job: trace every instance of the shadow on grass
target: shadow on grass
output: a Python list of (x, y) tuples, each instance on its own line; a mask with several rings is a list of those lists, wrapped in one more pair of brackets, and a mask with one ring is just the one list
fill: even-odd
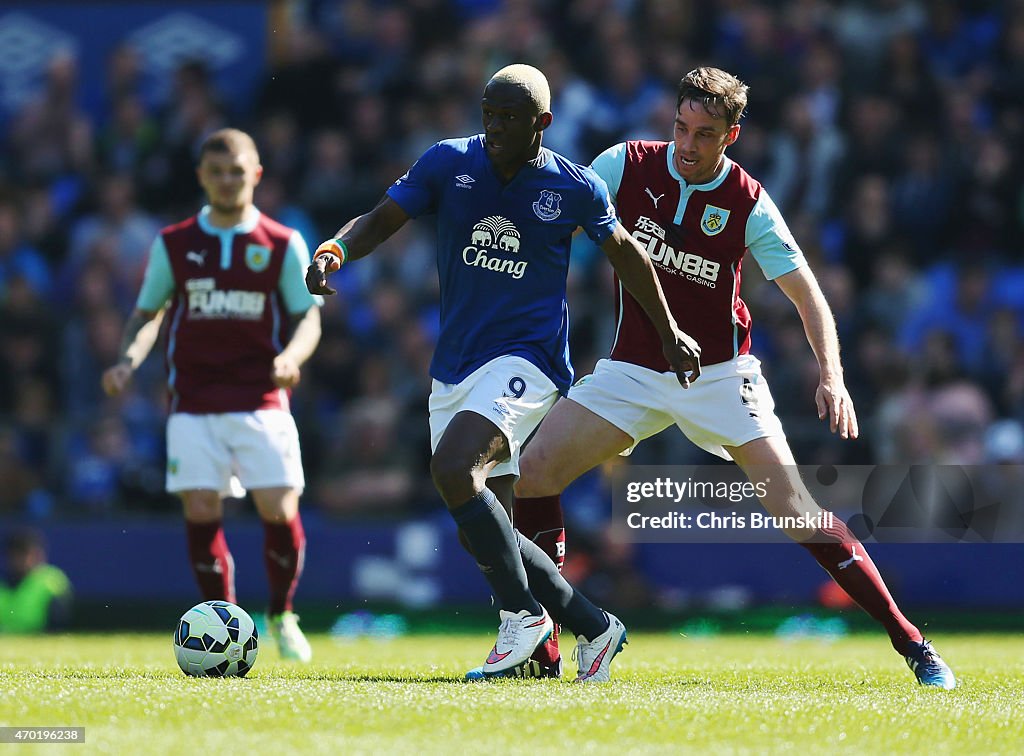
[(19, 672), (19, 675), (36, 679), (96, 680), (105, 679), (117, 679), (121, 680), (132, 679), (166, 680), (184, 677), (181, 673), (154, 670), (148, 671), (113, 669), (84, 670), (80, 669), (62, 670), (37, 670), (30, 669)]
[(469, 681), (457, 676), (423, 676), (388, 674), (329, 673), (301, 674), (302, 679), (330, 682), (427, 684), (449, 683), (470, 685), (479, 682), (499, 682), (498, 680), (492, 681)]
[[(373, 683), (432, 684), (442, 683), (469, 684), (473, 682), (454, 676), (428, 676), (315, 672), (309, 671), (280, 673), (276, 670), (254, 674), (243, 678), (235, 677), (222, 678), (214, 677), (189, 677), (175, 671), (107, 669), (60, 669), (54, 670), (20, 670), (17, 676), (35, 679), (60, 680), (156, 680), (160, 681), (175, 680), (185, 681), (194, 680), (237, 680), (247, 682), (293, 681), (300, 682), (312, 681), (323, 682)], [(1, 680), (10, 674), (0, 673)]]

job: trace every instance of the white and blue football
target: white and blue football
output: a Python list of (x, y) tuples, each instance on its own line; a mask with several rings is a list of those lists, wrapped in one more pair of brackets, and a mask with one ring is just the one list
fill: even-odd
[(250, 615), (237, 605), (224, 601), (209, 601), (196, 605), (182, 616), (175, 630), (173, 642), (175, 657), (180, 668), (187, 675), (198, 677), (216, 677), (245, 676), (255, 663), (258, 651), (258, 632)]

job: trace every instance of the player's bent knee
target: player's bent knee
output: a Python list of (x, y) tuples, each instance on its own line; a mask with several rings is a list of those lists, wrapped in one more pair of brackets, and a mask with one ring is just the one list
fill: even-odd
[(266, 522), (281, 524), (289, 522), (298, 515), (300, 493), (298, 489), (279, 487), (281, 488), (257, 489), (251, 491), (255, 505), (261, 519)]
[(222, 503), (218, 492), (205, 490), (182, 491), (180, 495), (183, 505), (185, 519), (191, 522), (203, 523), (216, 521), (222, 518)]
[(431, 458), (430, 469), (432, 478), (437, 489), (449, 508), (461, 505), (474, 495), (475, 491), (473, 470), (470, 465), (462, 460), (444, 455), (435, 455)]
[(515, 485), (515, 494), (517, 498), (535, 498), (560, 495), (568, 483), (563, 481), (557, 470), (552, 469), (550, 465), (546, 465), (542, 459), (527, 454), (520, 461), (520, 476)]
[(298, 512), (293, 513), (282, 508), (258, 508), (258, 514), (260, 519), (265, 522), (272, 524), (286, 524), (292, 520)]
[(560, 495), (565, 487), (561, 483), (554, 479), (550, 479), (528, 478), (524, 477), (515, 485), (515, 494), (518, 499), (540, 498)]

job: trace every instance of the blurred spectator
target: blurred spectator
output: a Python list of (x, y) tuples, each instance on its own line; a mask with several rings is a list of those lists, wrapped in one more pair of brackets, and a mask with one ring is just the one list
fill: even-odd
[(38, 490), (40, 480), (29, 465), (17, 428), (7, 425), (0, 425), (0, 500), (0, 513), (8, 518), (31, 511), (31, 499), (34, 492)]
[(47, 556), (42, 535), (33, 530), (24, 529), (8, 534), (4, 543), (5, 568), (4, 579), (0, 584), (0, 634), (34, 634), (66, 628), (70, 619), (72, 598), (70, 581), (58, 567), (47, 563)]
[(988, 325), (994, 310), (991, 294), (990, 272), (981, 264), (966, 262), (955, 270), (953, 276), (934, 277), (928, 303), (914, 312), (904, 322), (901, 337), (902, 346), (910, 353), (928, 352), (928, 342), (935, 333), (947, 334), (953, 353), (950, 368), (977, 376), (982, 371)]
[(985, 445), (985, 457), (987, 462), (995, 464), (1008, 464), (1024, 466), (1024, 427), (1017, 421), (1004, 419), (992, 424), (986, 432), (984, 441)]
[[(976, 491), (979, 496), (975, 503), (974, 512), (982, 514), (983, 519), (980, 525), (989, 529), (980, 533), (991, 541), (1019, 543), (1024, 536), (1024, 509), (1020, 505), (1020, 493), (1024, 486), (1024, 426), (1014, 419), (1001, 419), (992, 424), (985, 433), (984, 442), (985, 464), (975, 477), (981, 489)], [(997, 513), (997, 517), (992, 517), (993, 511)]]
[(782, 121), (785, 125), (774, 138), (770, 149), (775, 158), (772, 172), (765, 176), (764, 182), (781, 211), (788, 216), (806, 215), (819, 220), (831, 206), (835, 168), (842, 156), (844, 148), (841, 136), (828, 122), (815, 120), (811, 101), (802, 97), (789, 98), (783, 108)]
[(605, 85), (598, 89), (596, 107), (591, 114), (588, 136), (583, 146), (592, 157), (608, 146), (627, 137), (635, 124), (648, 122), (650, 114), (658, 107), (660, 88), (650, 77), (640, 51), (632, 43), (605, 49), (606, 55), (602, 65), (605, 70)]
[(867, 216), (867, 211), (851, 208), (850, 204), (857, 204), (856, 194), (862, 190), (861, 181), (866, 176), (877, 177), (883, 184), (882, 191), (887, 193), (885, 182), (891, 179), (900, 163), (903, 145), (903, 133), (899, 130), (898, 111), (895, 103), (876, 93), (864, 93), (853, 96), (850, 111), (845, 127), (846, 147), (843, 160), (837, 168), (833, 213), (839, 214), (850, 211)]
[(98, 205), (96, 212), (83, 217), (72, 229), (64, 276), (77, 276), (89, 262), (95, 260), (105, 263), (127, 289), (134, 290), (140, 282), (149, 247), (161, 224), (137, 207), (133, 180), (129, 174), (112, 174), (101, 177), (97, 190)]
[(48, 264), (40, 252), (27, 243), (22, 233), (21, 211), (12, 197), (0, 197), (0, 301), (5, 297), (5, 290), (13, 279), (20, 278), (31, 287), (34, 294), (42, 295), (50, 285), (50, 272)]
[[(952, 205), (955, 173), (951, 170), (939, 140), (929, 131), (922, 131), (911, 136), (903, 157), (902, 168), (892, 181), (890, 196), (893, 216), (899, 219), (901, 233), (912, 246), (913, 260), (919, 264), (925, 264), (934, 258), (936, 250), (945, 247), (946, 235), (951, 225), (947, 219)], [(962, 223), (959, 216), (955, 224)]]
[(841, 257), (842, 262), (853, 273), (858, 289), (862, 290), (870, 284), (874, 262), (879, 250), (900, 237), (889, 195), (889, 185), (884, 177), (876, 174), (862, 174), (848, 191), (849, 200), (843, 222), (843, 243)]
[(205, 64), (197, 60), (181, 65), (175, 73), (172, 97), (161, 119), (162, 142), (159, 161), (155, 161), (147, 176), (154, 195), (148, 198), (147, 206), (159, 206), (165, 215), (176, 217), (191, 213), (199, 203), (200, 193), (196, 185), (195, 170), (200, 145), (210, 133), (227, 125), (223, 107)]
[(44, 180), (70, 180), (75, 183), (88, 176), (94, 164), (92, 137), (93, 125), (79, 108), (77, 101), (77, 83), (79, 72), (77, 60), (69, 53), (63, 52), (54, 56), (48, 67), (46, 84), (43, 92), (23, 110), (12, 125), (10, 146), (17, 161), (16, 173), (23, 181)]
[(304, 134), (293, 114), (286, 111), (274, 111), (263, 118), (256, 140), (265, 158), (261, 157), (264, 168), (264, 181), (271, 177), (280, 183), (283, 191), (291, 194), (297, 185), (307, 157), (304, 150)]
[(24, 187), (24, 194), (20, 207), (20, 219), (22, 232), (27, 243), (42, 254), (50, 267), (59, 264), (66, 252), (68, 230), (65, 225), (67, 221), (67, 208), (59, 206), (60, 191), (53, 191), (43, 182)]
[(311, 157), (306, 175), (301, 180), (298, 197), (302, 205), (310, 214), (321, 236), (326, 237), (332, 235), (340, 223), (339, 219), (347, 217), (344, 203), (354, 181), (351, 162), (352, 145), (345, 133), (339, 129), (324, 129), (313, 136), (311, 142)]
[[(1010, 12), (1010, 17), (1004, 24), (999, 36), (997, 54), (998, 65), (994, 67), (993, 74), (995, 82), (995, 98), (1003, 107), (1020, 106), (1019, 96), (1024, 89), (1024, 10), (1018, 5), (1015, 11)], [(976, 50), (967, 49), (964, 58), (969, 61), (975, 61)], [(998, 24), (992, 24), (993, 28), (998, 29)], [(968, 42), (964, 47), (970, 47)]]
[(573, 549), (569, 551), (563, 570), (568, 580), (597, 601), (602, 603), (613, 602), (623, 610), (636, 610), (647, 609), (657, 604), (654, 588), (637, 563), (635, 556), (636, 544), (607, 528), (603, 532), (573, 538)]
[(843, 100), (842, 63), (836, 49), (829, 39), (819, 38), (811, 41), (810, 46), (801, 61), (800, 84), (813, 118), (825, 128), (839, 128), (839, 116)]
[[(118, 103), (125, 99), (144, 98), (148, 95), (146, 89), (143, 85), (142, 70), (143, 65), (138, 50), (131, 44), (122, 44), (112, 51), (107, 62), (105, 85), (106, 107), (116, 112)], [(145, 107), (151, 106), (153, 102), (145, 101)]]
[[(1022, 231), (1020, 173), (1008, 144), (999, 138), (982, 139), (977, 146), (969, 172), (961, 188), (961, 195), (964, 199), (963, 205), (958, 208), (956, 245), (966, 252), (1019, 259), (1019, 251), (1024, 239)], [(1006, 255), (1010, 250), (1015, 250), (1016, 254)]]
[(132, 502), (123, 495), (126, 472), (133, 459), (130, 440), (123, 422), (114, 415), (109, 415), (95, 421), (87, 430), (72, 435), (68, 444), (67, 498), (78, 511), (95, 515), (106, 513)]
[[(104, 403), (104, 394), (100, 386), (100, 376), (107, 366), (116, 362), (119, 352), (124, 317), (113, 306), (101, 304), (92, 309), (84, 310), (77, 319), (65, 329), (61, 364), (66, 390), (64, 395), (65, 409), (70, 420), (86, 424), (97, 416)], [(94, 268), (94, 272), (102, 269)]]
[(985, 460), (984, 437), (986, 429), (994, 420), (994, 412), (990, 401), (976, 384), (963, 380), (954, 380), (932, 393), (930, 412), (934, 414), (938, 445), (933, 461), (938, 464), (951, 464), (974, 465), (981, 464)]
[(51, 503), (49, 494), (42, 490), (41, 482), (58, 478), (57, 451), (59, 437), (59, 415), (57, 411), (57, 398), (49, 385), (41, 382), (23, 380), (14, 387), (13, 398), (14, 410), (12, 417), (17, 434), (16, 441), (20, 458), (33, 479), (37, 484), (28, 503), (31, 514), (43, 516), (50, 514)]
[(871, 282), (867, 290), (861, 295), (860, 304), (864, 324), (877, 328), (892, 336), (897, 334), (910, 317), (923, 306), (926, 300), (926, 286), (919, 278), (911, 265), (907, 249), (899, 244), (889, 244), (878, 249), (872, 268)]
[(346, 413), (342, 431), (331, 445), (325, 460), (330, 473), (322, 478), (314, 493), (318, 502), (328, 511), (341, 516), (388, 517), (409, 508), (413, 495), (423, 496), (429, 493), (429, 479), (415, 479), (412, 472), (416, 468), (409, 454), (396, 453), (397, 423), (401, 408), (387, 396), (360, 402)]
[(6, 299), (0, 299), (0, 364), (4, 365), (0, 373), (0, 417), (14, 410), (15, 405), (13, 401), (17, 386), (22, 383), (37, 383), (55, 392), (58, 384), (58, 364), (61, 356), (59, 348), (59, 326), (49, 309), (24, 278), (16, 277), (9, 282)]
[(998, 412), (1007, 415), (1012, 414), (1016, 406), (1008, 377), (1012, 375), (1024, 356), (1024, 336), (1021, 329), (1021, 315), (1010, 308), (1000, 308), (993, 313), (987, 324), (986, 341), (980, 369), (977, 373), (980, 387), (984, 388), (995, 404)]
[(158, 149), (160, 134), (156, 122), (149, 116), (141, 99), (134, 94), (123, 94), (114, 101), (111, 121), (98, 133), (97, 158), (102, 169), (114, 174), (127, 174), (142, 180), (146, 179), (150, 159)]
[[(263, 113), (286, 113), (295, 118), (299, 127), (305, 132), (311, 129), (335, 124), (345, 116), (335, 96), (342, 94), (331, 90), (338, 64), (329, 54), (323, 38), (311, 24), (296, 23), (284, 30), (285, 42), (280, 48), (280, 56), (273, 64), (264, 82), (262, 91), (258, 99), (259, 111)], [(337, 49), (338, 55), (349, 54), (357, 48), (338, 44)], [(355, 3), (334, 3), (335, 7), (359, 5)]]
[(399, 98), (412, 94), (407, 73), (414, 64), (414, 59), (412, 19), (406, 10), (396, 5), (386, 6), (375, 10), (373, 14), (371, 57), (362, 61), (367, 68), (363, 77), (364, 88), (391, 97)]
[(908, 32), (902, 32), (890, 38), (885, 53), (882, 71), (882, 93), (896, 104), (900, 111), (900, 121), (908, 127), (921, 128), (931, 128), (941, 116), (941, 100), (938, 80), (929, 67), (917, 36)]
[[(933, 0), (928, 5), (928, 17), (922, 35), (923, 44), (931, 68), (940, 79), (951, 80), (969, 73), (973, 68), (991, 65), (993, 52), (999, 32), (999, 9), (1002, 3), (958, 3)], [(1007, 25), (1005, 33), (1010, 31), (1012, 23)]]
[(576, 72), (572, 70), (570, 62), (563, 52), (552, 50), (545, 59), (543, 70), (551, 87), (551, 110), (558, 115), (544, 133), (544, 143), (549, 145), (551, 149), (571, 160), (585, 163), (595, 156), (587, 154), (581, 139), (590, 122), (596, 102), (593, 87)]
[(748, 109), (759, 114), (757, 119), (767, 128), (772, 128), (785, 120), (785, 116), (774, 104), (784, 99), (793, 87), (795, 77), (783, 42), (784, 38), (778, 22), (777, 9), (766, 3), (736, 3), (720, 19), (719, 37), (715, 52), (715, 65), (734, 73), (749, 85)]
[(878, 64), (883, 55), (886, 46), (892, 38), (902, 35), (915, 34), (923, 29), (927, 18), (922, 4), (916, 0), (853, 0), (839, 4), (834, 21), (835, 31), (851, 65), (864, 73), (872, 73), (872, 67)]
[[(311, 248), (316, 249), (324, 235), (320, 231), (304, 208), (289, 201), (289, 195), (282, 180), (276, 175), (265, 175), (255, 190), (255, 204), (263, 213), (277, 221), (297, 230)], [(334, 230), (326, 232), (329, 236)]]

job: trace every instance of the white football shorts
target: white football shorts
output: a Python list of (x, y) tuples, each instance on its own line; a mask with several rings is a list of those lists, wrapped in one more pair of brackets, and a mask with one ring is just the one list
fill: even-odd
[(757, 358), (749, 354), (702, 368), (700, 378), (683, 390), (673, 372), (660, 373), (631, 363), (603, 359), (598, 362), (592, 375), (585, 377), (570, 389), (568, 397), (616, 426), (632, 437), (634, 445), (674, 424), (697, 446), (724, 459), (732, 459), (723, 446), (740, 446), (757, 438), (786, 436), (774, 410), (775, 404)]
[(283, 487), (303, 489), (305, 484), (297, 429), (291, 413), (277, 408), (244, 413), (202, 414), (173, 413), (167, 422), (167, 490), (172, 493), (188, 490), (216, 490), (223, 495), (244, 496), (244, 490)]
[(492, 421), (507, 439), (511, 455), (509, 459), (496, 465), (487, 477), (519, 474), (519, 458), (522, 445), (532, 434), (559, 396), (556, 386), (540, 369), (520, 356), (503, 356), (486, 363), (457, 384), (447, 384), (434, 380), (429, 400), (429, 419), (432, 451), (436, 449), (447, 427), (457, 413), (463, 411), (474, 412)]

